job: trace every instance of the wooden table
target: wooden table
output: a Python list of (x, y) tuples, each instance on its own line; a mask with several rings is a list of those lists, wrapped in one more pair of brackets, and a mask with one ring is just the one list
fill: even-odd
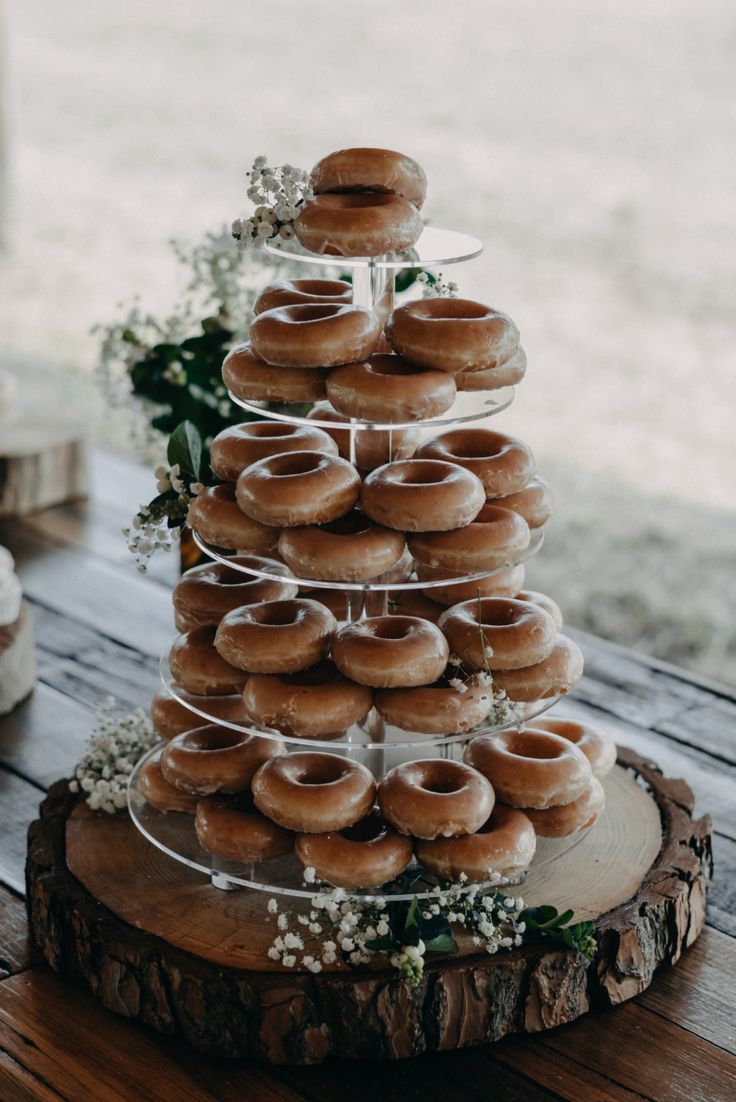
[(0, 538), (15, 554), (27, 595), (34, 608), (41, 681), (31, 699), (0, 723), (0, 976), (0, 1101), (89, 1102), (191, 1102), (243, 1100), (250, 1102), (359, 1102), (381, 1098), (537, 1102), (564, 1098), (580, 1102), (679, 1102), (721, 1102), (736, 1097), (736, 824), (734, 812), (736, 781), (736, 693), (582, 633), (572, 632), (586, 651), (586, 675), (566, 710), (602, 721), (621, 743), (658, 762), (666, 775), (685, 776), (696, 794), (698, 811), (711, 811), (715, 826), (716, 876), (711, 889), (707, 930), (675, 968), (661, 974), (642, 996), (615, 1009), (543, 1035), (392, 1064), (327, 1063), (313, 1068), (277, 1068), (207, 1059), (102, 1009), (85, 988), (57, 978), (28, 943), (23, 901), (26, 830), (47, 785), (70, 772), (83, 750), (96, 705), (110, 693), (126, 706), (144, 705), (158, 686), (157, 659), (173, 635), (169, 590), (178, 566), (173, 557), (156, 563), (146, 577), (136, 573), (119, 530), (151, 489), (149, 473), (125, 461), (100, 452), (93, 457), (91, 502), (55, 508), (22, 521), (0, 524)]

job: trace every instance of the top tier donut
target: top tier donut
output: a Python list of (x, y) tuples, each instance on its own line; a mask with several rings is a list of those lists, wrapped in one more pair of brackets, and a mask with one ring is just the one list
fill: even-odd
[(353, 257), (371, 257), (400, 252), (413, 246), (422, 232), (423, 224), (419, 211), (426, 195), (426, 177), (419, 163), (404, 154), (382, 149), (356, 148), (337, 151), (320, 160), (309, 175), (314, 197), (304, 203), (294, 225), (297, 238), (304, 247), (315, 253)]

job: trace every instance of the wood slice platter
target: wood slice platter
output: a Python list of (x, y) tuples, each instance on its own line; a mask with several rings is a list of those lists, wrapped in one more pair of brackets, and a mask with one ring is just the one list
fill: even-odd
[(596, 922), (599, 949), (592, 963), (577, 952), (548, 943), (482, 956), (466, 938), (455, 956), (429, 956), (422, 984), (410, 990), (392, 970), (380, 965), (352, 969), (340, 964), (319, 974), (286, 970), (265, 956), (275, 932), (266, 912), (267, 893), (217, 890), (204, 877), (153, 849), (126, 817), (93, 814), (59, 781), (50, 791), (30, 829), (27, 868), (29, 920), (37, 941), (50, 964), (59, 972), (83, 977), (107, 1008), (184, 1039), (199, 1050), (219, 1056), (260, 1058), (274, 1064), (313, 1064), (331, 1055), (353, 1058), (398, 1058), (496, 1041), (508, 1033), (541, 1031), (569, 1022), (584, 1013), (620, 1003), (647, 988), (657, 967), (675, 962), (703, 929), (706, 887), (712, 870), (710, 820), (692, 818), (693, 796), (684, 781), (664, 779), (654, 765), (622, 749), (618, 766), (606, 781), (608, 801), (604, 817), (579, 844), (550, 865), (531, 873), (521, 889), (526, 904), (550, 903)]

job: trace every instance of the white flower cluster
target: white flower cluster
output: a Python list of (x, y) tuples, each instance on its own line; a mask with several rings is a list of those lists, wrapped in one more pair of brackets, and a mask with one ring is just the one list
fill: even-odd
[(188, 489), (182, 477), (179, 464), (170, 467), (162, 465), (155, 469), (156, 487), (159, 495), (171, 491), (179, 496), (167, 503), (167, 507), (154, 513), (150, 506), (141, 505), (138, 512), (132, 519), (130, 527), (121, 529), (127, 540), (128, 548), (136, 557), (136, 566), (139, 572), (145, 573), (149, 559), (156, 550), (170, 551), (180, 541), (180, 530), (179, 526), (169, 527), (167, 522), (169, 515), (176, 514), (181, 518), (185, 517), (190, 503), (205, 487), (199, 482), (192, 482)]
[(294, 237), (293, 223), (303, 202), (312, 198), (313, 193), (308, 181), (308, 173), (289, 164), (275, 167), (268, 166), (266, 156), (258, 156), (248, 174), (250, 182), (247, 192), (247, 198), (257, 205), (250, 218), (236, 218), (232, 224), (232, 233), (242, 250), (249, 247), (262, 248), (268, 240), (277, 237), (287, 240)]
[(116, 701), (109, 697), (97, 711), (93, 731), (88, 742), (88, 748), (77, 766), (69, 787), (73, 793), (86, 792), (86, 801), (90, 808), (111, 814), (125, 807), (128, 779), (139, 758), (160, 740), (146, 713), (141, 708), (126, 716), (115, 715)]
[(427, 299), (444, 297), (451, 298), (457, 298), (459, 290), (457, 283), (450, 281), (444, 282), (442, 273), (439, 273), (437, 277), (431, 277), (425, 272), (421, 272), (417, 277), (417, 281), (422, 287), (422, 298)]
[[(340, 959), (354, 966), (369, 963), (376, 954), (385, 951), (370, 948), (367, 944), (378, 938), (391, 938), (390, 914), (391, 898), (349, 896), (341, 887), (320, 891), (311, 897), (309, 912), (292, 916), (280, 911), (277, 899), (270, 899), (267, 906), (269, 914), (275, 916), (278, 932), (268, 950), (269, 958), (289, 968), (300, 966), (315, 973)], [(508, 882), (497, 872), (490, 870), (485, 884), (470, 884), (466, 875), (462, 873), (458, 882), (448, 887), (434, 886), (430, 900), (422, 900), (421, 918), (427, 921), (439, 916), (471, 933), (473, 944), (490, 954), (521, 944), (526, 927), (519, 917), (525, 908), (523, 899), (506, 896), (497, 890)], [(389, 961), (409, 986), (416, 986), (423, 976), (426, 944), (419, 937), (417, 944), (399, 945), (389, 953)], [(307, 870), (305, 880), (314, 881), (314, 870)]]

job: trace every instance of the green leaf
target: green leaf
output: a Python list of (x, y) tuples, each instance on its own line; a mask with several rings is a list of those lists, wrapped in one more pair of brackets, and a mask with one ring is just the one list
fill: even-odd
[(446, 952), (453, 953), (458, 951), (458, 946), (456, 941), (451, 933), (442, 933), (429, 939), (424, 938), (425, 946), (426, 950), (434, 952)]
[(167, 451), (167, 459), (171, 466), (178, 464), (181, 472), (189, 474), (196, 480), (200, 478), (202, 461), (202, 441), (198, 428), (190, 421), (183, 421), (174, 429), (169, 440)]
[(393, 938), (387, 936), (385, 937), (379, 937), (365, 942), (366, 948), (372, 951), (381, 951), (392, 952), (398, 950), (400, 947), (399, 943)]

